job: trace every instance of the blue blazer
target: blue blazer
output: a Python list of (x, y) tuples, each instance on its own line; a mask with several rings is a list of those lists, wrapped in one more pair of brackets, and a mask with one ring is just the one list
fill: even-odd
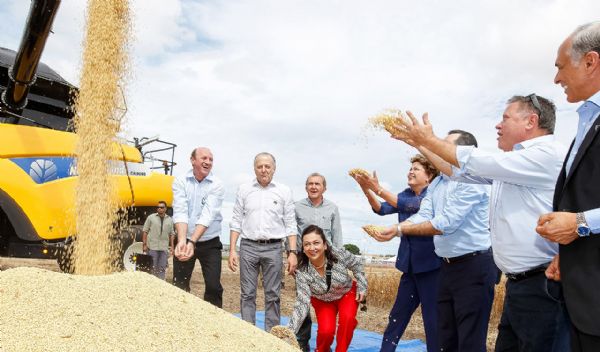
[[(419, 273), (426, 272), (438, 269), (441, 264), (441, 259), (435, 254), (434, 249), (433, 236), (412, 236), (408, 235), (402, 237), (398, 251), (396, 264), (396, 268), (404, 273)], [(398, 214), (398, 220), (400, 223), (419, 211), (421, 200), (425, 197), (426, 189), (423, 190), (420, 195), (416, 195), (409, 187), (397, 195), (397, 207), (394, 207), (387, 202), (381, 203), (381, 207), (377, 214), (381, 215)]]

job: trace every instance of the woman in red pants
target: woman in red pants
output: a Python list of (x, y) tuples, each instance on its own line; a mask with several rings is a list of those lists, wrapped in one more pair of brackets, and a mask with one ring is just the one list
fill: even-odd
[[(365, 299), (367, 288), (367, 283), (361, 259), (355, 256), (344, 249), (337, 249), (329, 246), (322, 229), (315, 225), (310, 225), (303, 231), (301, 244), (303, 251), (299, 256), (296, 274), (297, 296), (294, 310), (289, 323), (289, 328), (296, 333), (304, 319), (309, 312), (310, 304), (314, 307), (318, 323), (316, 352), (328, 352), (336, 336), (336, 352), (346, 352), (353, 336), (354, 330), (357, 324), (356, 315), (359, 303)], [(349, 270), (352, 272), (357, 281), (352, 280)]]

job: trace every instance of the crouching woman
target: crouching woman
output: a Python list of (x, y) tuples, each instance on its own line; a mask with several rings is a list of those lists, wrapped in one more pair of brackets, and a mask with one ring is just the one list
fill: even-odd
[[(362, 262), (360, 258), (343, 249), (337, 249), (329, 246), (323, 231), (320, 227), (311, 224), (303, 231), (301, 243), (303, 250), (299, 257), (296, 274), (297, 296), (293, 312), (288, 327), (296, 333), (310, 310), (310, 303), (314, 307), (318, 326), (316, 351), (328, 352), (336, 335), (336, 352), (347, 351), (353, 336), (354, 329), (357, 325), (356, 315), (359, 303), (365, 300), (367, 289), (367, 282)], [(354, 281), (348, 271), (352, 272), (356, 281)], [(336, 318), (337, 314), (337, 329), (336, 333)]]

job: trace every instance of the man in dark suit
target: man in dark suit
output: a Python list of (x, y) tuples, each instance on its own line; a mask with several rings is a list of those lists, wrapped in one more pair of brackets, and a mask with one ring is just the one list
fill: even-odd
[(573, 351), (600, 351), (600, 182), (600, 121), (599, 117), (600, 113), (600, 22), (594, 22), (579, 27), (560, 45), (555, 65), (558, 70), (554, 82), (563, 86), (569, 102), (584, 102), (578, 109), (579, 123), (576, 137), (572, 144), (558, 179), (553, 200), (553, 213), (542, 215), (539, 219), (536, 230), (541, 236), (560, 244), (559, 253), (545, 272), (549, 278), (562, 281), (567, 309), (572, 322), (571, 335), (571, 347)]

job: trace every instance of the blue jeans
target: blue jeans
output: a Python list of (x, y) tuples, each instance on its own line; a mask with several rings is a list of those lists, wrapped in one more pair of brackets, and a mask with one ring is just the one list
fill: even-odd
[(496, 352), (514, 351), (527, 352), (558, 352), (569, 351), (569, 322), (562, 296), (562, 288), (561, 284), (552, 280), (548, 280), (543, 272), (532, 277), (518, 281), (507, 279), (503, 312), (499, 326), (495, 349)]

